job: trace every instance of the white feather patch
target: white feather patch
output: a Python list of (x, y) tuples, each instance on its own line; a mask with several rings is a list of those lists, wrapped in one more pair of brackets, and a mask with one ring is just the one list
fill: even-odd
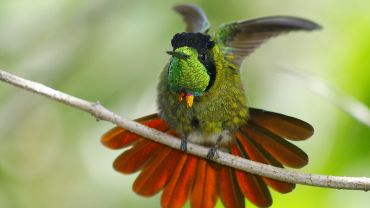
[(220, 144), (222, 146), (227, 145), (234, 140), (234, 137), (232, 137), (230, 131), (226, 130), (225, 130), (218, 134), (206, 134), (199, 131), (195, 131), (189, 134), (188, 136), (188, 140), (192, 143), (194, 143), (202, 145), (215, 145), (219, 137), (222, 136), (222, 138)]

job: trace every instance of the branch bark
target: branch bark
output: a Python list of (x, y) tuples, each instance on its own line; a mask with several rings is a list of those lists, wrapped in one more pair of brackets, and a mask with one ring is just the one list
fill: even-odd
[[(180, 140), (172, 136), (163, 133), (122, 117), (107, 109), (98, 102), (90, 102), (53, 89), (42, 84), (27, 80), (4, 71), (0, 70), (0, 80), (15, 86), (44, 96), (89, 113), (98, 120), (104, 120), (143, 136), (154, 141), (171, 147), (178, 150), (180, 147)], [(217, 163), (251, 173), (270, 178), (291, 183), (322, 187), (339, 189), (358, 190), (368, 191), (370, 188), (370, 178), (364, 177), (347, 177), (323, 175), (300, 173), (256, 162), (231, 155), (220, 151), (219, 153), (219, 157), (215, 159)], [(198, 145), (189, 143), (188, 146), (188, 153), (204, 158), (206, 158), (209, 149)]]

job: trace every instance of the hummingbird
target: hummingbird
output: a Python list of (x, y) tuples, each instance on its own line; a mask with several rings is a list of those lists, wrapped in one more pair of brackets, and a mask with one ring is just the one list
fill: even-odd
[[(259, 207), (268, 207), (273, 203), (269, 188), (281, 193), (289, 193), (295, 188), (295, 184), (288, 183), (244, 172), (212, 162), (218, 151), (224, 151), (236, 156), (279, 167), (301, 168), (308, 163), (308, 157), (306, 153), (288, 140), (295, 141), (305, 140), (313, 135), (314, 128), (306, 122), (286, 115), (250, 107), (247, 101), (240, 75), (240, 68), (245, 58), (263, 43), (273, 37), (293, 31), (310, 31), (321, 29), (318, 24), (302, 18), (287, 16), (273, 16), (221, 24), (213, 36), (208, 34), (210, 25), (203, 10), (198, 5), (174, 5), (174, 10), (181, 15), (186, 25), (186, 31), (174, 35), (171, 41), (172, 50), (166, 52), (170, 55), (169, 61), (161, 72), (158, 87), (157, 101), (159, 112), (135, 120), (142, 124), (181, 139), (180, 151), (152, 141), (120, 127), (115, 127), (103, 135), (101, 140), (104, 145), (112, 149), (128, 148), (113, 162), (114, 169), (125, 174), (140, 172), (133, 185), (133, 189), (137, 194), (148, 197), (162, 191), (161, 207), (182, 207), (189, 199), (191, 207), (198, 208), (214, 207), (219, 198), (225, 207), (245, 207), (245, 198)], [(188, 142), (199, 144), (210, 148), (206, 160), (186, 153)]]

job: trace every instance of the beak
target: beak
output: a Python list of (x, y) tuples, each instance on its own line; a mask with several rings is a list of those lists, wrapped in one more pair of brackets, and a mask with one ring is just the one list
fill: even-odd
[(186, 100), (187, 107), (190, 108), (192, 107), (194, 99), (194, 96), (190, 94), (185, 96)]
[(190, 56), (184, 53), (175, 51), (167, 51), (166, 53), (174, 57), (181, 59), (186, 59), (190, 57)]
[(185, 96), (186, 105), (189, 109), (190, 108), (193, 106), (194, 99), (194, 96), (191, 94), (185, 94), (184, 92), (180, 92), (178, 97), (178, 101), (181, 102)]

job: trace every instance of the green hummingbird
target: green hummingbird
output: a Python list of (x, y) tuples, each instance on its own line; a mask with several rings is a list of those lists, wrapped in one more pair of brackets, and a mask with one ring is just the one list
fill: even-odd
[[(115, 160), (114, 167), (117, 171), (127, 174), (141, 171), (133, 186), (135, 192), (144, 196), (152, 196), (162, 190), (161, 205), (165, 207), (182, 207), (189, 198), (192, 207), (213, 207), (219, 198), (225, 207), (245, 207), (245, 197), (257, 206), (266, 207), (273, 203), (268, 187), (282, 193), (287, 193), (294, 189), (296, 185), (243, 172), (213, 163), (212, 159), (217, 155), (217, 151), (224, 151), (240, 157), (279, 167), (287, 166), (297, 168), (305, 166), (308, 162), (308, 156), (299, 148), (286, 140), (298, 141), (306, 139), (313, 135), (314, 129), (310, 124), (295, 118), (281, 114), (249, 107), (240, 76), (240, 67), (244, 59), (269, 38), (292, 31), (310, 31), (320, 29), (320, 25), (305, 19), (287, 16), (275, 16), (228, 23), (221, 25), (212, 37), (208, 33), (210, 25), (204, 12), (195, 5), (176, 5), (173, 10), (181, 14), (186, 24), (186, 32), (175, 34), (171, 40), (172, 50), (167, 52), (171, 57), (160, 76), (157, 99), (159, 112), (136, 120), (145, 125), (178, 137), (181, 141), (181, 151), (153, 142), (119, 127), (113, 128), (102, 137), (102, 143), (112, 149), (130, 147)], [(209, 147), (208, 160), (186, 154), (188, 141)]]

